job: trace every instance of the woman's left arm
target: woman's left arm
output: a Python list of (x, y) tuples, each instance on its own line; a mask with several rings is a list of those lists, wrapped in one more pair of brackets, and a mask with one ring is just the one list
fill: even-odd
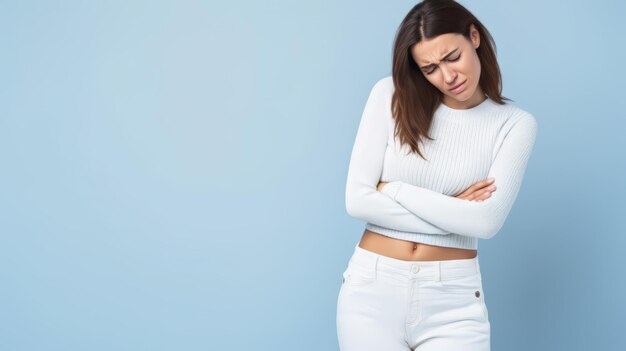
[(488, 177), (494, 177), (497, 190), (492, 193), (491, 197), (483, 201), (470, 201), (442, 194), (426, 188), (416, 186), (399, 181), (392, 181), (383, 186), (381, 192), (392, 198), (414, 214), (439, 227), (457, 234), (485, 239), (491, 238), (500, 230), (513, 205), (521, 186), (527, 164), (535, 142), (537, 131), (537, 121), (531, 114), (524, 111), (512, 124), (499, 149), (489, 171)]

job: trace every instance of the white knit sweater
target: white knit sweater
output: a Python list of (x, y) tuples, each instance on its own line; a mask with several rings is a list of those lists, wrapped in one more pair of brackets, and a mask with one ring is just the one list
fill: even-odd
[[(420, 150), (427, 160), (409, 151), (408, 145), (400, 146), (399, 138), (393, 136), (394, 121), (391, 114), (391, 99), (394, 89), (392, 77), (388, 76), (378, 81), (371, 90), (361, 118), (351, 156), (347, 177), (345, 199), (346, 210), (350, 216), (366, 221), (366, 229), (394, 238), (439, 246), (476, 249), (478, 238), (487, 239), (492, 237), (500, 230), (516, 199), (537, 134), (537, 123), (533, 115), (509, 103), (500, 105), (489, 98), (471, 109), (454, 109), (440, 103), (434, 114), (430, 134), (435, 140), (421, 140)], [(472, 184), (493, 176), (497, 188), (490, 197), (481, 202), (455, 198)], [(379, 193), (376, 188), (379, 181), (388, 182)]]

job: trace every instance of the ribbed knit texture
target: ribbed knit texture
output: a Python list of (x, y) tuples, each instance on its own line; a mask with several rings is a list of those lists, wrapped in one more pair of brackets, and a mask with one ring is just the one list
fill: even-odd
[[(348, 214), (364, 221), (367, 229), (394, 238), (438, 246), (475, 249), (479, 238), (487, 239), (499, 232), (517, 197), (537, 134), (537, 122), (531, 114), (509, 103), (501, 105), (488, 98), (471, 109), (453, 109), (443, 104), (439, 105), (434, 114), (430, 134), (435, 140), (422, 140), (419, 145), (426, 160), (411, 152), (408, 145), (400, 145), (399, 139), (393, 136), (394, 121), (391, 114), (391, 99), (394, 89), (392, 77), (388, 76), (378, 81), (371, 90), (363, 112), (352, 151), (346, 184), (345, 203)], [(481, 202), (455, 198), (474, 183), (494, 176), (496, 189), (489, 198)], [(379, 193), (376, 188), (379, 181), (388, 182)]]

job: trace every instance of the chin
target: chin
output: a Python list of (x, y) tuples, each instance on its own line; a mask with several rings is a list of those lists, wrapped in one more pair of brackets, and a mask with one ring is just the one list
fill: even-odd
[(459, 102), (465, 102), (469, 100), (474, 93), (468, 94), (467, 90), (458, 95), (450, 95), (446, 94), (448, 97)]

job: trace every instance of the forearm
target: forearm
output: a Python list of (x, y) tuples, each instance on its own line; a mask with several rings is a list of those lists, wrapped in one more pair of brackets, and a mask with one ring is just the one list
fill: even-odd
[(381, 192), (400, 204), (414, 214), (438, 227), (457, 234), (487, 239), (493, 237), (503, 225), (515, 201), (522, 183), (528, 161), (536, 138), (537, 125), (533, 115), (526, 114), (512, 122), (512, 126), (508, 132), (495, 158), (489, 171), (488, 178), (494, 177), (497, 189), (490, 198), (480, 202), (461, 199), (449, 196), (421, 187), (399, 181), (391, 181), (383, 187)]
[(349, 215), (362, 220), (379, 226), (402, 231), (430, 234), (446, 235), (451, 233), (423, 219), (386, 195), (379, 192), (374, 189), (350, 183), (348, 183), (346, 194), (346, 209)]

